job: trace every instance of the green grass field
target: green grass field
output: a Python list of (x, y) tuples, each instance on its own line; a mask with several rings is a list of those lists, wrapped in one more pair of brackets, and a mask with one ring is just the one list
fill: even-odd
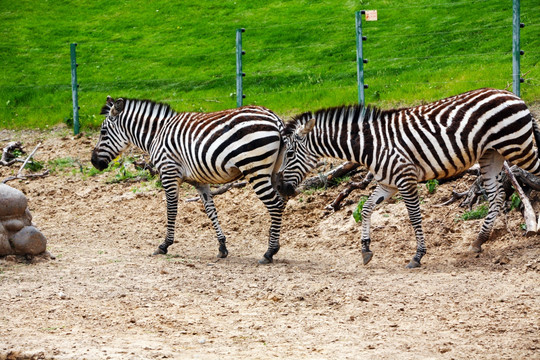
[[(488, 0), (318, 1), (185, 1), (177, 3), (166, 1), (39, 1), (3, 1), (0, 11), (1, 31), (0, 52), (2, 79), (0, 86), (0, 126), (7, 128), (43, 128), (59, 123), (72, 121), (70, 43), (77, 43), (80, 118), (82, 130), (98, 126), (102, 120), (99, 111), (107, 96), (146, 98), (169, 103), (178, 111), (213, 111), (236, 106), (235, 63), (235, 30), (243, 26), (244, 70), (244, 104), (258, 104), (267, 106), (286, 118), (298, 112), (357, 101), (356, 66), (355, 10), (377, 9), (379, 21), (363, 23), (363, 30), (368, 39), (364, 46), (364, 56), (370, 60), (365, 67), (366, 102), (386, 108), (434, 100), (479, 87), (512, 88), (512, 0)], [(521, 4), (521, 21), (527, 25), (521, 31), (521, 47), (526, 53), (521, 59), (521, 70), (526, 80), (520, 93), (527, 102), (540, 101), (540, 1), (524, 0)]]

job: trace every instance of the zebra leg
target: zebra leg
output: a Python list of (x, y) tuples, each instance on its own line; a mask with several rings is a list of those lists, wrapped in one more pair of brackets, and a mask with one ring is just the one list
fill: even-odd
[(273, 262), (273, 257), (280, 249), (279, 239), (283, 212), (285, 207), (285, 203), (279, 194), (275, 190), (272, 184), (271, 177), (269, 174), (260, 174), (249, 178), (249, 180), (256, 194), (266, 207), (271, 217), (271, 224), (269, 234), (268, 248), (262, 259), (259, 260), (259, 264), (268, 264)]
[(166, 237), (163, 243), (159, 245), (157, 250), (152, 255), (166, 254), (170, 245), (174, 242), (174, 238), (175, 224), (177, 214), (178, 202), (178, 186), (179, 188), (178, 176), (175, 174), (171, 175), (167, 174), (162, 174), (161, 177), (162, 185), (164, 189), (166, 194), (167, 210), (167, 230)]
[(425, 241), (422, 226), (422, 219), (420, 209), (419, 197), (418, 196), (417, 181), (408, 179), (399, 189), (405, 203), (408, 212), (409, 218), (415, 232), (417, 247), (416, 253), (412, 259), (406, 267), (409, 268), (416, 268), (421, 266), (420, 262), (426, 251)]
[(371, 242), (370, 235), (370, 231), (371, 215), (376, 206), (396, 193), (397, 189), (387, 187), (379, 184), (364, 204), (362, 210), (362, 233), (361, 238), (362, 250), (363, 264), (366, 265), (371, 259), (373, 255), (369, 248)]
[(218, 220), (217, 211), (215, 207), (209, 185), (205, 184), (198, 184), (196, 188), (202, 200), (204, 205), (205, 211), (207, 215), (211, 221), (216, 233), (219, 244), (219, 251), (217, 257), (220, 258), (226, 258), (228, 254), (228, 251), (226, 247), (226, 238), (222, 230)]
[(505, 194), (502, 190), (502, 185), (500, 175), (504, 162), (504, 158), (498, 152), (490, 151), (483, 156), (479, 161), (481, 169), (481, 174), (484, 181), (484, 185), (489, 201), (489, 210), (478, 237), (470, 246), (470, 250), (474, 252), (481, 252), (481, 245), (489, 239), (494, 223), (504, 201)]

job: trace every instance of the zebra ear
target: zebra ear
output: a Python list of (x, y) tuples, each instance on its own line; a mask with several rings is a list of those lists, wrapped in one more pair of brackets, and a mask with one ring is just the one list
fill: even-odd
[(302, 127), (298, 130), (298, 134), (301, 136), (305, 136), (311, 131), (312, 131), (315, 125), (315, 120), (316, 119), (312, 118)]
[(109, 115), (110, 111), (114, 104), (114, 100), (111, 96), (107, 96), (106, 104), (103, 106), (100, 112), (101, 115)]
[(115, 109), (119, 112), (122, 112), (124, 109), (124, 99), (120, 98), (116, 100), (114, 104)]
[(120, 98), (118, 98), (114, 103), (113, 107), (111, 109), (111, 114), (114, 116), (116, 116), (120, 114), (124, 109), (124, 99)]

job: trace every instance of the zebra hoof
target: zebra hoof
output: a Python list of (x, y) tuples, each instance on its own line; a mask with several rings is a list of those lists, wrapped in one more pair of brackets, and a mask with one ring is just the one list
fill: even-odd
[(469, 251), (475, 253), (480, 253), (482, 250), (480, 245), (477, 245), (473, 244), (469, 247)]
[(406, 267), (406, 268), (410, 269), (417, 268), (421, 267), (421, 266), (420, 262), (417, 261), (413, 259), (409, 263)]
[(363, 263), (365, 265), (366, 265), (371, 261), (373, 254), (373, 252), (371, 251), (362, 251)]
[(225, 258), (228, 256), (228, 252), (227, 250), (223, 251), (221, 249), (218, 253), (217, 258)]
[(258, 261), (258, 264), (264, 265), (271, 264), (273, 261), (273, 259), (269, 259), (265, 257), (262, 258), (262, 259)]
[(158, 255), (163, 255), (167, 253), (167, 251), (165, 251), (158, 247), (158, 249), (152, 254), (153, 256)]

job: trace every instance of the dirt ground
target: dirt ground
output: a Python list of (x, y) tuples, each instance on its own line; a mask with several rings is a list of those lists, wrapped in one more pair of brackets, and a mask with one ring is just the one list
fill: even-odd
[[(0, 259), (0, 359), (452, 359), (540, 359), (540, 236), (524, 237), (519, 225), (524, 222), (518, 210), (505, 214), (497, 220), (495, 232), (481, 254), (468, 253), (468, 246), (478, 233), (482, 220), (455, 220), (464, 211), (455, 204), (443, 207), (434, 206), (449, 198), (452, 190), (465, 191), (475, 179), (471, 176), (441, 186), (430, 196), (422, 185), (422, 208), (428, 251), (420, 269), (404, 269), (415, 250), (414, 235), (402, 200), (383, 204), (373, 215), (372, 249), (375, 257), (367, 266), (362, 265), (360, 251), (360, 227), (352, 218), (353, 203), (332, 214), (323, 210), (344, 186), (303, 194), (289, 202), (283, 220), (281, 249), (271, 266), (257, 266), (257, 261), (266, 250), (270, 216), (249, 187), (232, 190), (215, 198), (220, 220), (228, 239), (229, 257), (218, 261), (216, 236), (200, 202), (184, 202), (196, 193), (185, 185), (177, 220), (176, 240), (166, 256), (149, 256), (164, 239), (166, 222), (164, 191), (138, 183), (107, 184), (111, 172), (92, 177), (83, 176), (76, 167), (44, 177), (7, 183), (25, 193), (36, 225), (48, 239), (48, 249), (57, 259), (29, 261), (11, 256)], [(22, 140), (28, 152), (41, 142), (36, 158), (42, 162), (70, 157), (78, 159), (83, 167), (90, 166), (90, 153), (97, 138), (96, 133), (74, 138), (67, 129), (61, 127), (47, 132), (0, 131), (1, 147), (8, 141)], [(19, 167), (0, 167), (0, 180), (12, 175)], [(371, 188), (351, 194), (354, 203), (369, 193)], [(533, 195), (536, 211), (540, 213), (540, 194)]]

